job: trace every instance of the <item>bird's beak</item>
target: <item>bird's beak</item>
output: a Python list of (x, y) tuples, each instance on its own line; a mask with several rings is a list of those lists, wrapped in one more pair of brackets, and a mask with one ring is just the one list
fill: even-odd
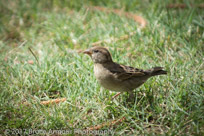
[(85, 54), (88, 54), (90, 57), (92, 54), (92, 53), (90, 49), (88, 49), (82, 52)]

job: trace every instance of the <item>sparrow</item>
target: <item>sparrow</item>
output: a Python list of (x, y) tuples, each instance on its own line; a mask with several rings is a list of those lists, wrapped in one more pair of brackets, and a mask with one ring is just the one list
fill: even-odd
[(143, 84), (151, 77), (159, 75), (163, 75), (167, 74), (167, 71), (163, 70), (163, 67), (154, 67), (150, 69), (146, 70), (135, 68), (130, 66), (126, 66), (121, 64), (119, 64), (113, 61), (110, 52), (106, 48), (98, 46), (95, 46), (91, 48), (84, 51), (83, 52), (84, 54), (88, 54), (92, 59), (94, 64), (94, 74), (98, 82), (105, 88), (112, 91), (121, 92), (127, 92), (129, 93), (129, 97), (130, 99), (134, 98), (133, 90), (137, 88)]

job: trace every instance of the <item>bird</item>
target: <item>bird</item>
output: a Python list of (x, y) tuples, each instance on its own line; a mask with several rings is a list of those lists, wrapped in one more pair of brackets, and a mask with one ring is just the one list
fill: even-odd
[(94, 74), (96, 78), (100, 85), (109, 90), (121, 93), (124, 92), (128, 92), (129, 94), (129, 100), (133, 100), (134, 96), (133, 90), (139, 87), (143, 84), (151, 77), (159, 75), (166, 75), (168, 71), (163, 70), (163, 67), (154, 67), (150, 69), (145, 70), (124, 65), (114, 62), (112, 58), (110, 53), (107, 48), (100, 46), (94, 46), (86, 50), (82, 53), (89, 55), (91, 58), (94, 64)]

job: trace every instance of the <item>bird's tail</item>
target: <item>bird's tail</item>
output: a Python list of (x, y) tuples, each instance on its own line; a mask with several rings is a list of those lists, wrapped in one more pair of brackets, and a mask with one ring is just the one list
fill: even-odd
[(149, 70), (147, 71), (149, 71), (151, 76), (162, 75), (167, 74), (167, 71), (163, 70), (163, 67), (155, 67)]

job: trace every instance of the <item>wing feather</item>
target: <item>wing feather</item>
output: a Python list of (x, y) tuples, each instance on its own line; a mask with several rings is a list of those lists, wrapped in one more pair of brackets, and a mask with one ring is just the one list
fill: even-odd
[(128, 66), (117, 64), (111, 71), (117, 78), (118, 79), (124, 81), (122, 80), (127, 80), (133, 77), (139, 77), (147, 75), (147, 74), (144, 70)]

